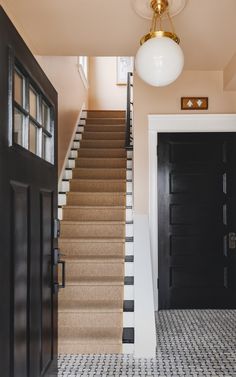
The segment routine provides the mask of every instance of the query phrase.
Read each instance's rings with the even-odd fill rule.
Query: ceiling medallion
[[[149,20],[152,19],[153,13],[153,11],[150,6],[150,0],[132,0],[132,5],[136,13],[141,17]],[[177,15],[184,9],[187,4],[188,0],[170,0],[168,1],[169,5],[169,11],[170,17],[173,17]],[[163,15],[163,19],[166,18],[166,15]]]

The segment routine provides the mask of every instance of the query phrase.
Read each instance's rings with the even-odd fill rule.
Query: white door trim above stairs
[[[155,310],[158,310],[158,292],[157,288],[158,270],[158,194],[157,167],[158,169],[157,150],[158,133],[193,132],[236,132],[236,114],[193,114],[183,115],[171,114],[167,115],[164,114],[160,115],[148,115],[148,131],[149,153],[149,221],[151,246],[153,281],[154,290]]]

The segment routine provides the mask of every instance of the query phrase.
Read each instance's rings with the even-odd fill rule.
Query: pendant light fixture
[[[152,25],[149,33],[142,38],[140,42],[141,46],[136,54],[135,63],[135,68],[137,73],[141,79],[150,85],[160,87],[169,85],[179,77],[183,69],[184,63],[184,55],[182,50],[179,45],[180,40],[176,34],[175,35],[173,24],[169,12],[169,4],[168,0],[150,0],[150,6],[153,11]],[[171,31],[163,31],[162,26],[163,16],[167,16],[171,27]]]

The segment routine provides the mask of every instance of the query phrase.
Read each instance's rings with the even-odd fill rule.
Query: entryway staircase
[[[69,167],[69,179],[64,180],[67,186],[66,203],[62,208],[61,235],[59,245],[62,257],[66,262],[66,288],[61,291],[59,297],[59,352],[80,354],[95,353],[122,353],[122,346],[124,341],[133,342],[133,328],[124,329],[123,318],[124,307],[133,312],[133,300],[124,300],[124,284],[132,284],[132,276],[125,277],[125,262],[133,262],[133,257],[125,258],[126,241],[131,239],[132,234],[127,233],[127,182],[127,153],[124,147],[125,139],[125,111],[88,111],[83,133],[73,148],[75,152],[73,169]],[[132,338],[127,340],[127,336]]]

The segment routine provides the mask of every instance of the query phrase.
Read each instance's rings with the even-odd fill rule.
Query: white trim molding
[[[236,132],[236,114],[196,114],[178,115],[174,114],[166,115],[148,115],[148,137],[149,159],[149,223],[151,247],[153,281],[153,285],[155,292],[154,296],[155,302],[155,310],[158,310],[158,293],[157,288],[158,270],[158,169],[157,151],[158,139],[158,133],[193,132]]]
[[[155,322],[154,299],[154,293],[152,275],[152,269],[149,232],[148,221],[148,215],[134,215],[134,251],[135,255],[134,262],[134,289],[135,311],[135,349],[134,356],[138,358],[155,358],[156,352],[156,333]]]
[[[85,103],[83,103],[79,114],[75,124],[73,132],[71,138],[64,161],[63,166],[61,172],[59,176],[58,183],[58,190],[60,191],[61,184],[64,177],[65,171],[67,164],[68,160],[71,150],[75,137],[76,131],[77,133],[78,126],[82,117],[83,112],[85,108]]]

